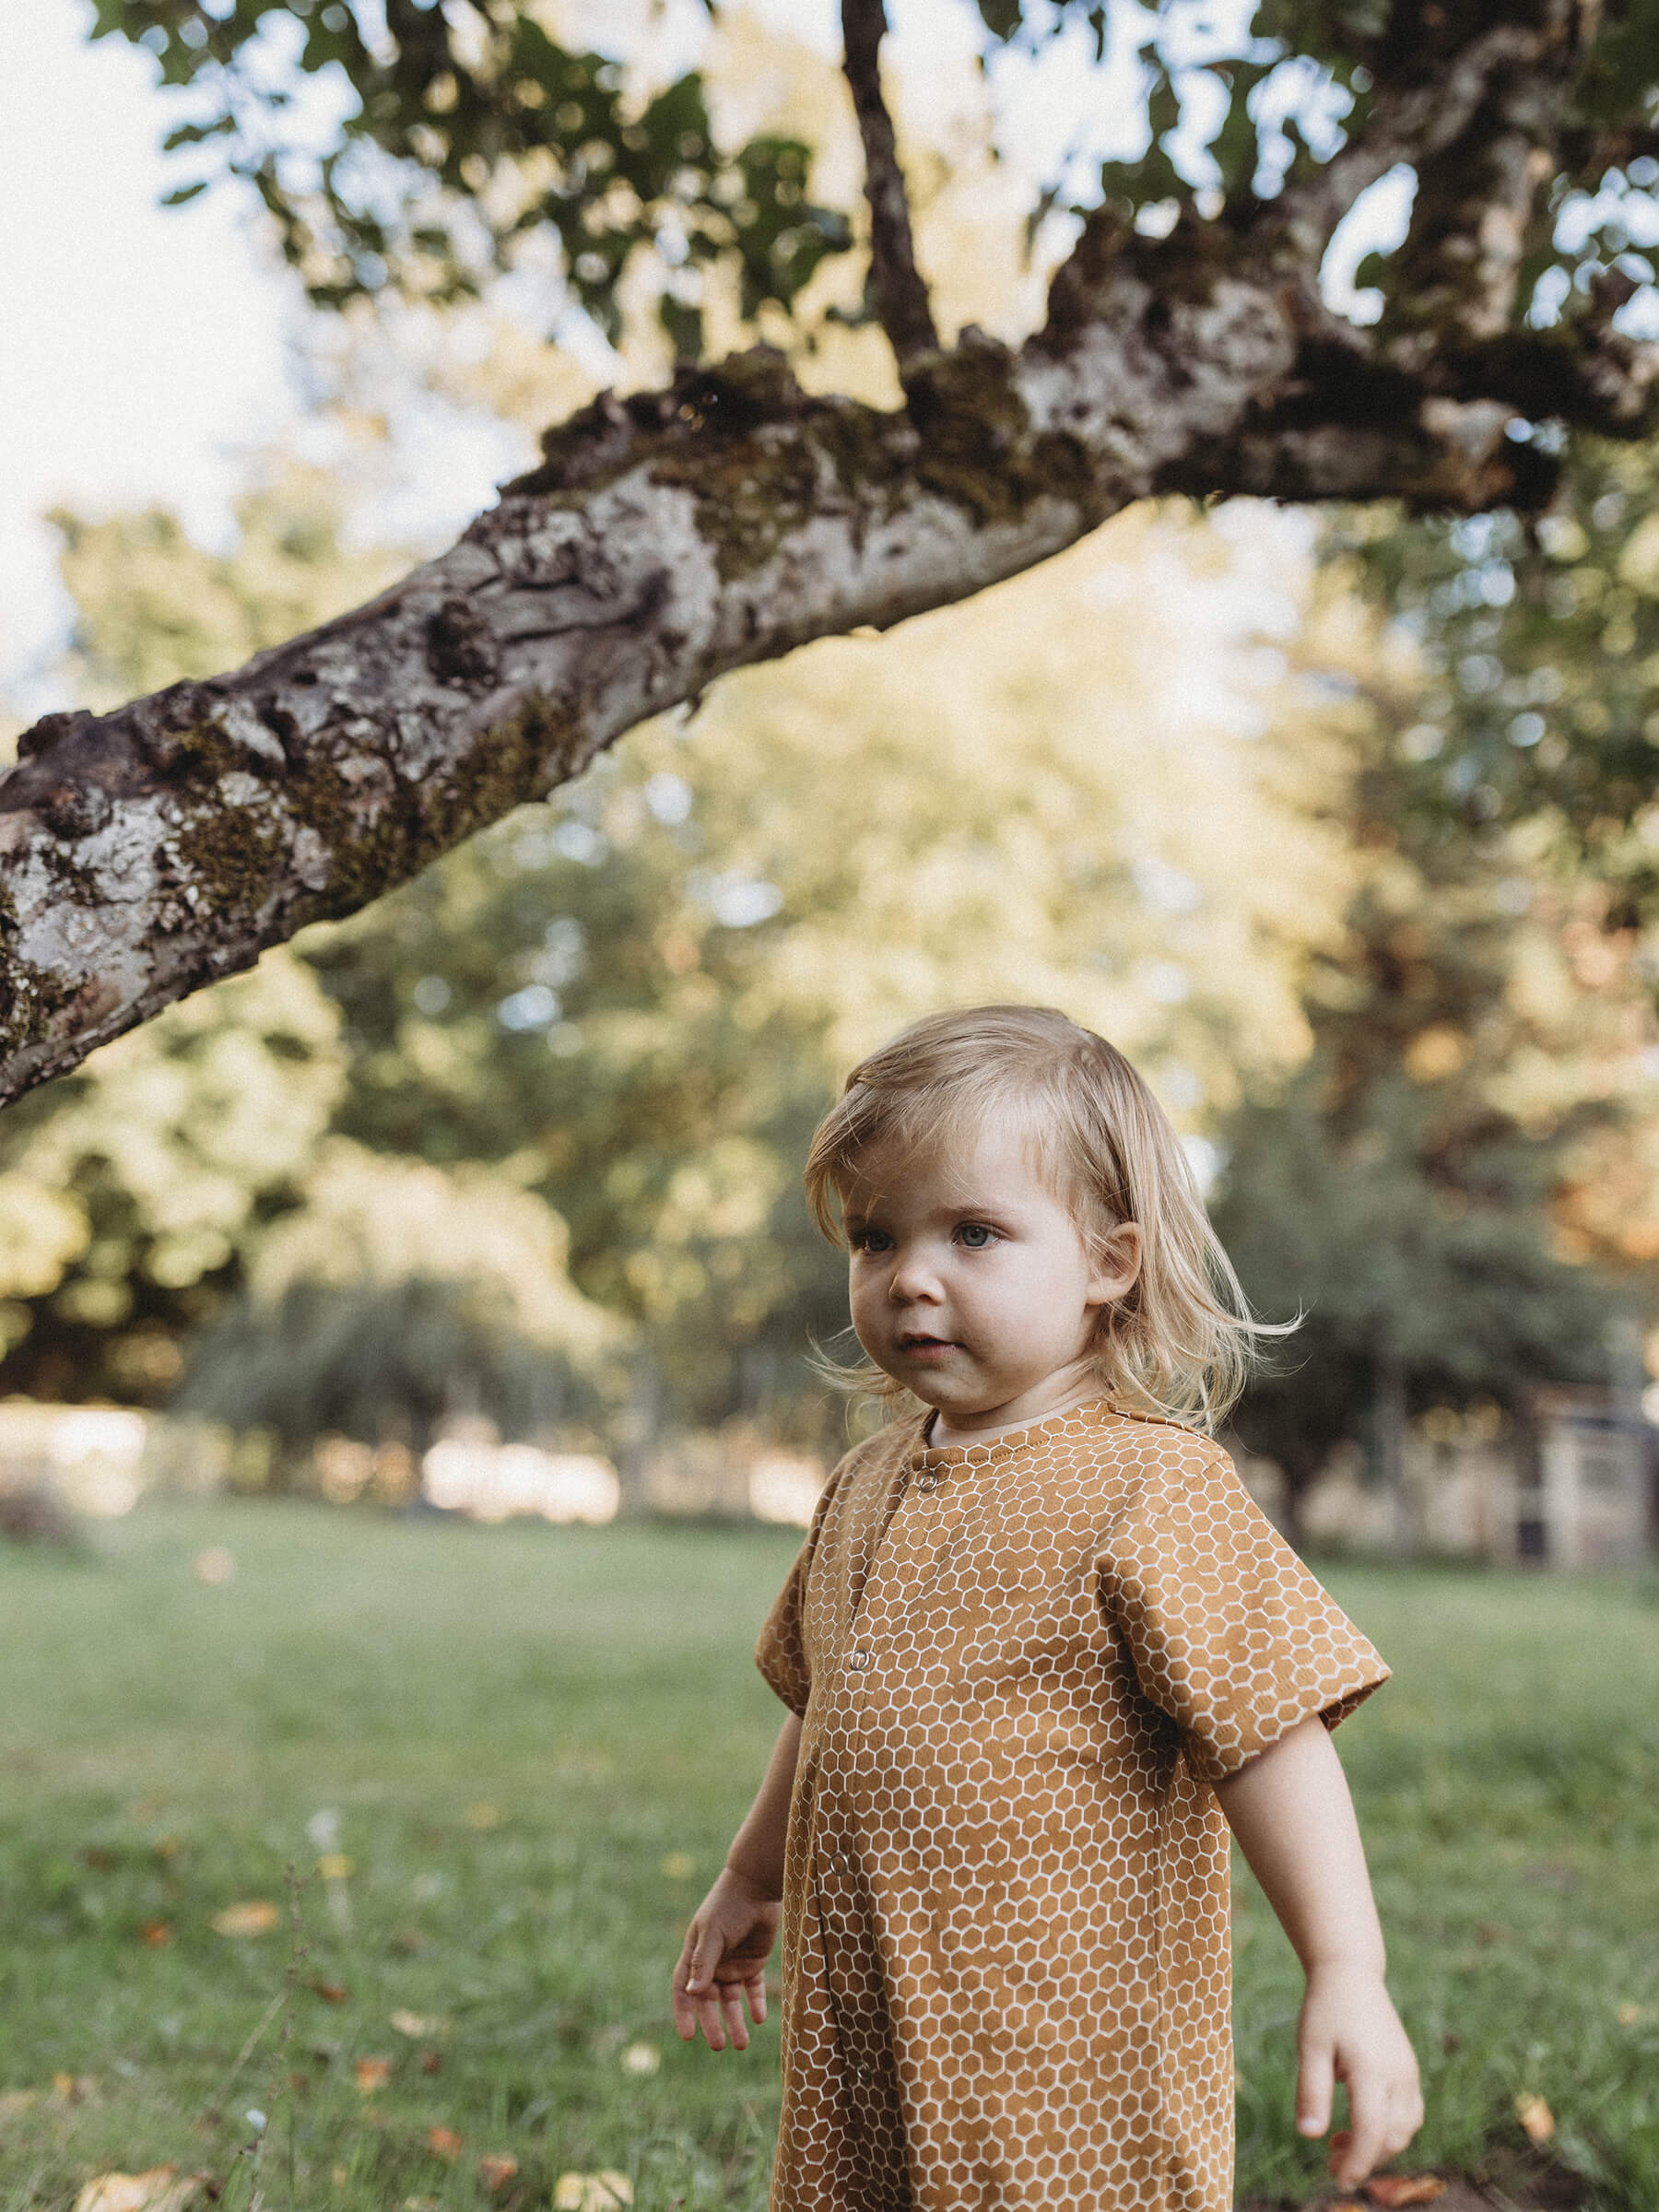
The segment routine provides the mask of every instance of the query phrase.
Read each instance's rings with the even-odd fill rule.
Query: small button
[[[848,1665],[851,1670],[859,1671],[868,1667],[872,1656],[869,1647],[860,1645],[853,1648],[848,1656]]]

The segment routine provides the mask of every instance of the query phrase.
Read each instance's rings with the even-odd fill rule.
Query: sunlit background
[[[833,641],[720,685],[699,712],[638,730],[577,785],[515,817],[354,922],[308,935],[118,1044],[9,1114],[0,1134],[0,1376],[19,1483],[50,1478],[76,1511],[112,1510],[146,1484],[227,1484],[479,1512],[603,1520],[619,1510],[803,1520],[849,1418],[805,1364],[843,1324],[837,1261],[809,1231],[797,1190],[805,1139],[849,1060],[935,1005],[1006,996],[1060,1004],[1134,1053],[1171,1112],[1258,1305],[1309,1319],[1292,1364],[1247,1401],[1237,1439],[1263,1497],[1291,1524],[1331,1539],[1571,1560],[1634,1555],[1647,1540],[1645,1425],[1659,1223],[1653,941],[1636,893],[1659,817],[1595,818],[1583,839],[1504,779],[1594,731],[1609,636],[1640,663],[1658,565],[1641,539],[1646,463],[1616,454],[1587,461],[1569,516],[1527,546],[1506,521],[1444,527],[1253,509],[1135,511],[1043,570],[887,638]],[[0,362],[0,706],[9,723],[217,671],[349,605],[454,534],[554,420],[600,387],[664,375],[662,336],[643,322],[613,347],[533,262],[464,309],[308,309],[251,194],[231,188],[164,208],[182,172],[159,145],[174,114],[143,51],[87,38],[88,6],[13,0],[7,21],[30,60],[0,86],[0,293],[13,304]],[[1100,72],[1075,41],[980,72],[967,10],[929,0],[900,12],[894,68],[916,182],[920,241],[946,328],[1030,329],[1065,230],[1019,249],[1022,196],[1065,162],[1135,158],[1145,133],[1127,46]],[[771,0],[711,25],[698,6],[647,9],[660,74],[700,61],[732,127],[810,128],[836,193],[856,179],[856,141],[836,97],[832,10]],[[1399,236],[1411,182],[1393,175],[1346,222],[1325,268],[1331,303],[1363,320],[1362,255]],[[803,379],[885,399],[892,371],[873,330],[818,313]],[[1553,590],[1550,635],[1523,620]],[[327,82],[300,88],[325,128]]]

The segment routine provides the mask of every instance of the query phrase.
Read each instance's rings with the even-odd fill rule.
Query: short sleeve
[[[1135,1503],[1112,1532],[1109,1552],[1100,1561],[1101,1603],[1124,1639],[1145,1696],[1180,1727],[1193,1771],[1211,1783],[1226,1779],[1305,1719],[1317,1715],[1333,1728],[1389,1676],[1380,1655],[1318,1583],[1250,1497],[1227,1454],[1203,1439],[1172,1430],[1169,1444]]]
[[[847,1454],[832,1472],[818,1498],[807,1536],[762,1627],[755,1650],[756,1664],[770,1687],[793,1712],[804,1717],[812,1683],[805,1625],[807,1582],[829,1507],[843,1477],[860,1454],[855,1451]]]
[[[813,1548],[810,1536],[803,1547],[763,1625],[756,1647],[756,1664],[768,1684],[792,1712],[804,1716],[812,1683],[805,1645],[803,1623],[806,1583]]]

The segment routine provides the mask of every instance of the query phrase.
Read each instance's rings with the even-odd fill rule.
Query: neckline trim
[[[1017,1428],[1002,1430],[975,1444],[934,1445],[927,1441],[927,1431],[937,1409],[930,1408],[915,1418],[915,1430],[906,1455],[907,1465],[934,1469],[960,1465],[984,1465],[1011,1455],[1036,1436],[1063,1428],[1065,1423],[1104,1414],[1135,1418],[1133,1412],[1110,1394],[1101,1394]]]

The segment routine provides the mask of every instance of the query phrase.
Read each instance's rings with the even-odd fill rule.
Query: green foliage
[[[263,1429],[297,1452],[321,1434],[337,1434],[375,1443],[394,1438],[419,1453],[457,1416],[483,1416],[506,1436],[525,1436],[561,1425],[601,1425],[611,1409],[592,1369],[517,1330],[507,1316],[453,1281],[413,1277],[387,1282],[331,1283],[307,1277],[292,1283],[276,1301],[241,1300],[197,1336],[171,1408],[241,1430]]]
[[[1534,820],[1548,828],[1565,866],[1584,869],[1607,885],[1627,926],[1659,912],[1659,817],[1649,810],[1659,756],[1659,520],[1653,512],[1659,476],[1650,449],[1585,445],[1578,448],[1552,512],[1529,526],[1509,513],[1401,524],[1396,518],[1351,519],[1335,541],[1356,551],[1370,592],[1418,641],[1429,677],[1419,721],[1402,735],[1398,795],[1427,833],[1459,839],[1501,824]]]
[[[271,1214],[292,1203],[346,1084],[337,1014],[304,965],[287,951],[269,954],[255,971],[182,1004],[90,1057],[79,1070],[8,1111],[0,1133],[0,1387],[46,1398],[106,1394],[131,1402],[155,1402],[178,1375],[180,1335],[210,1314],[239,1274]]]
[[[622,37],[596,47],[561,43],[546,6],[461,0],[445,8],[413,0],[96,0],[94,36],[123,36],[155,54],[161,82],[189,111],[166,141],[194,168],[169,198],[182,204],[227,175],[256,189],[313,301],[333,308],[387,290],[441,302],[472,295],[545,241],[556,249],[564,296],[617,341],[633,272],[678,353],[701,349],[708,278],[735,272],[744,316],[796,307],[819,264],[853,247],[857,210],[815,200],[810,181],[821,143],[760,132],[740,146],[723,146],[698,70],[661,82]],[[1056,206],[1079,214],[1104,197],[1135,211],[1163,203],[1237,223],[1364,130],[1377,94],[1430,81],[1471,34],[1468,12],[1400,0],[1268,0],[1225,23],[1197,0],[1178,0],[1117,18],[1100,0],[977,0],[988,57],[1009,46],[1033,53],[1081,24],[1100,65],[1118,40],[1134,40],[1141,68],[1147,145],[1135,159],[1100,162],[1080,147],[1034,199],[1032,223]],[[1605,214],[1607,131],[1641,137],[1659,86],[1659,29],[1650,6],[1602,11],[1571,89],[1553,194],[1534,238],[1515,316],[1579,312],[1593,283],[1616,258],[1629,279],[1650,285],[1653,271]],[[1652,243],[1653,163],[1637,159],[1616,179]],[[315,79],[320,95],[296,96],[299,76]]]
[[[453,1529],[320,1508],[154,1503],[100,1534],[93,1565],[0,1550],[0,1756],[29,1779],[0,1814],[0,2084],[40,2093],[0,2131],[0,2205],[7,2212],[67,2212],[89,2176],[173,2162],[233,2183],[223,2202],[246,2206],[245,2109],[267,2112],[266,2204],[282,2205],[291,2124],[300,2204],[376,2212],[417,2195],[456,2209],[480,2204],[479,2153],[515,2155],[528,2202],[546,2206],[562,2172],[627,2171],[641,2212],[761,2212],[778,2091],[776,2012],[748,2053],[714,2058],[674,2038],[665,1992],[683,1921],[714,1872],[764,1763],[779,1712],[750,1664],[752,1633],[794,1554],[794,1533]],[[1391,1981],[1423,2061],[1429,2118],[1412,2165],[1488,2176],[1515,2204],[1527,2201],[1514,2097],[1542,2094],[1580,2171],[1603,2171],[1598,2212],[1652,2212],[1659,1970],[1650,1898],[1659,1777],[1652,1708],[1630,1691],[1659,1665],[1659,1614],[1624,1582],[1340,1571],[1334,1590],[1396,1666],[1396,1679],[1340,1734],[1389,1936]],[[1324,2155],[1291,2128],[1297,1966],[1253,1882],[1241,1869],[1235,1922],[1241,2200],[1312,2196]],[[231,1901],[281,1897],[288,1863],[302,1876],[309,1945],[284,2051],[277,2020],[231,2070],[282,1984],[288,1942],[221,1937],[210,1921]],[[352,1920],[330,1911],[308,1822],[335,1809]],[[211,1544],[235,1555],[229,1586],[195,1583],[189,1559]],[[385,2088],[365,2097],[351,2067],[370,2054],[393,2061]],[[434,2124],[465,2138],[453,2166],[429,2147]],[[623,2054],[642,2042],[661,2057],[657,2072],[629,2072]],[[74,2104],[52,2093],[56,2073],[94,2085]],[[435,2024],[426,2039],[400,2034],[394,2012]]]
[[[477,295],[489,275],[513,266],[526,240],[541,234],[557,242],[565,293],[614,340],[621,332],[619,288],[631,264],[654,260],[660,317],[682,351],[700,350],[700,276],[719,265],[736,263],[747,315],[770,300],[787,310],[821,260],[853,242],[846,215],[813,202],[807,190],[811,148],[767,135],[730,149],[718,145],[700,76],[694,70],[646,95],[621,55],[565,47],[530,6],[423,6],[420,0],[240,0],[212,8],[202,0],[98,0],[94,36],[121,35],[155,53],[162,83],[192,94],[197,112],[165,142],[212,166],[170,197],[182,203],[226,173],[253,184],[314,304],[334,309],[388,288],[438,303]],[[323,79],[339,113],[333,145],[318,154],[309,124],[291,130],[294,72]]]
[[[1313,959],[1306,997],[1314,1054],[1288,1085],[1251,1100],[1225,1130],[1228,1167],[1215,1218],[1251,1298],[1269,1318],[1307,1317],[1242,1405],[1240,1433],[1283,1465],[1294,1491],[1313,1478],[1334,1442],[1356,1435],[1386,1372],[1402,1374],[1409,1409],[1493,1398],[1524,1420],[1539,1381],[1607,1382],[1609,1328],[1618,1314],[1654,1305],[1655,1188],[1644,1164],[1654,1120],[1653,1093],[1630,1048],[1649,1025],[1642,978],[1602,929],[1597,887],[1552,869],[1523,830],[1447,838],[1441,818],[1414,802],[1419,770],[1400,753],[1424,709],[1419,671],[1390,669],[1372,643],[1323,664],[1356,695],[1348,712],[1363,766],[1353,789],[1353,835],[1368,862],[1341,946]],[[1316,626],[1309,659],[1322,665]]]

